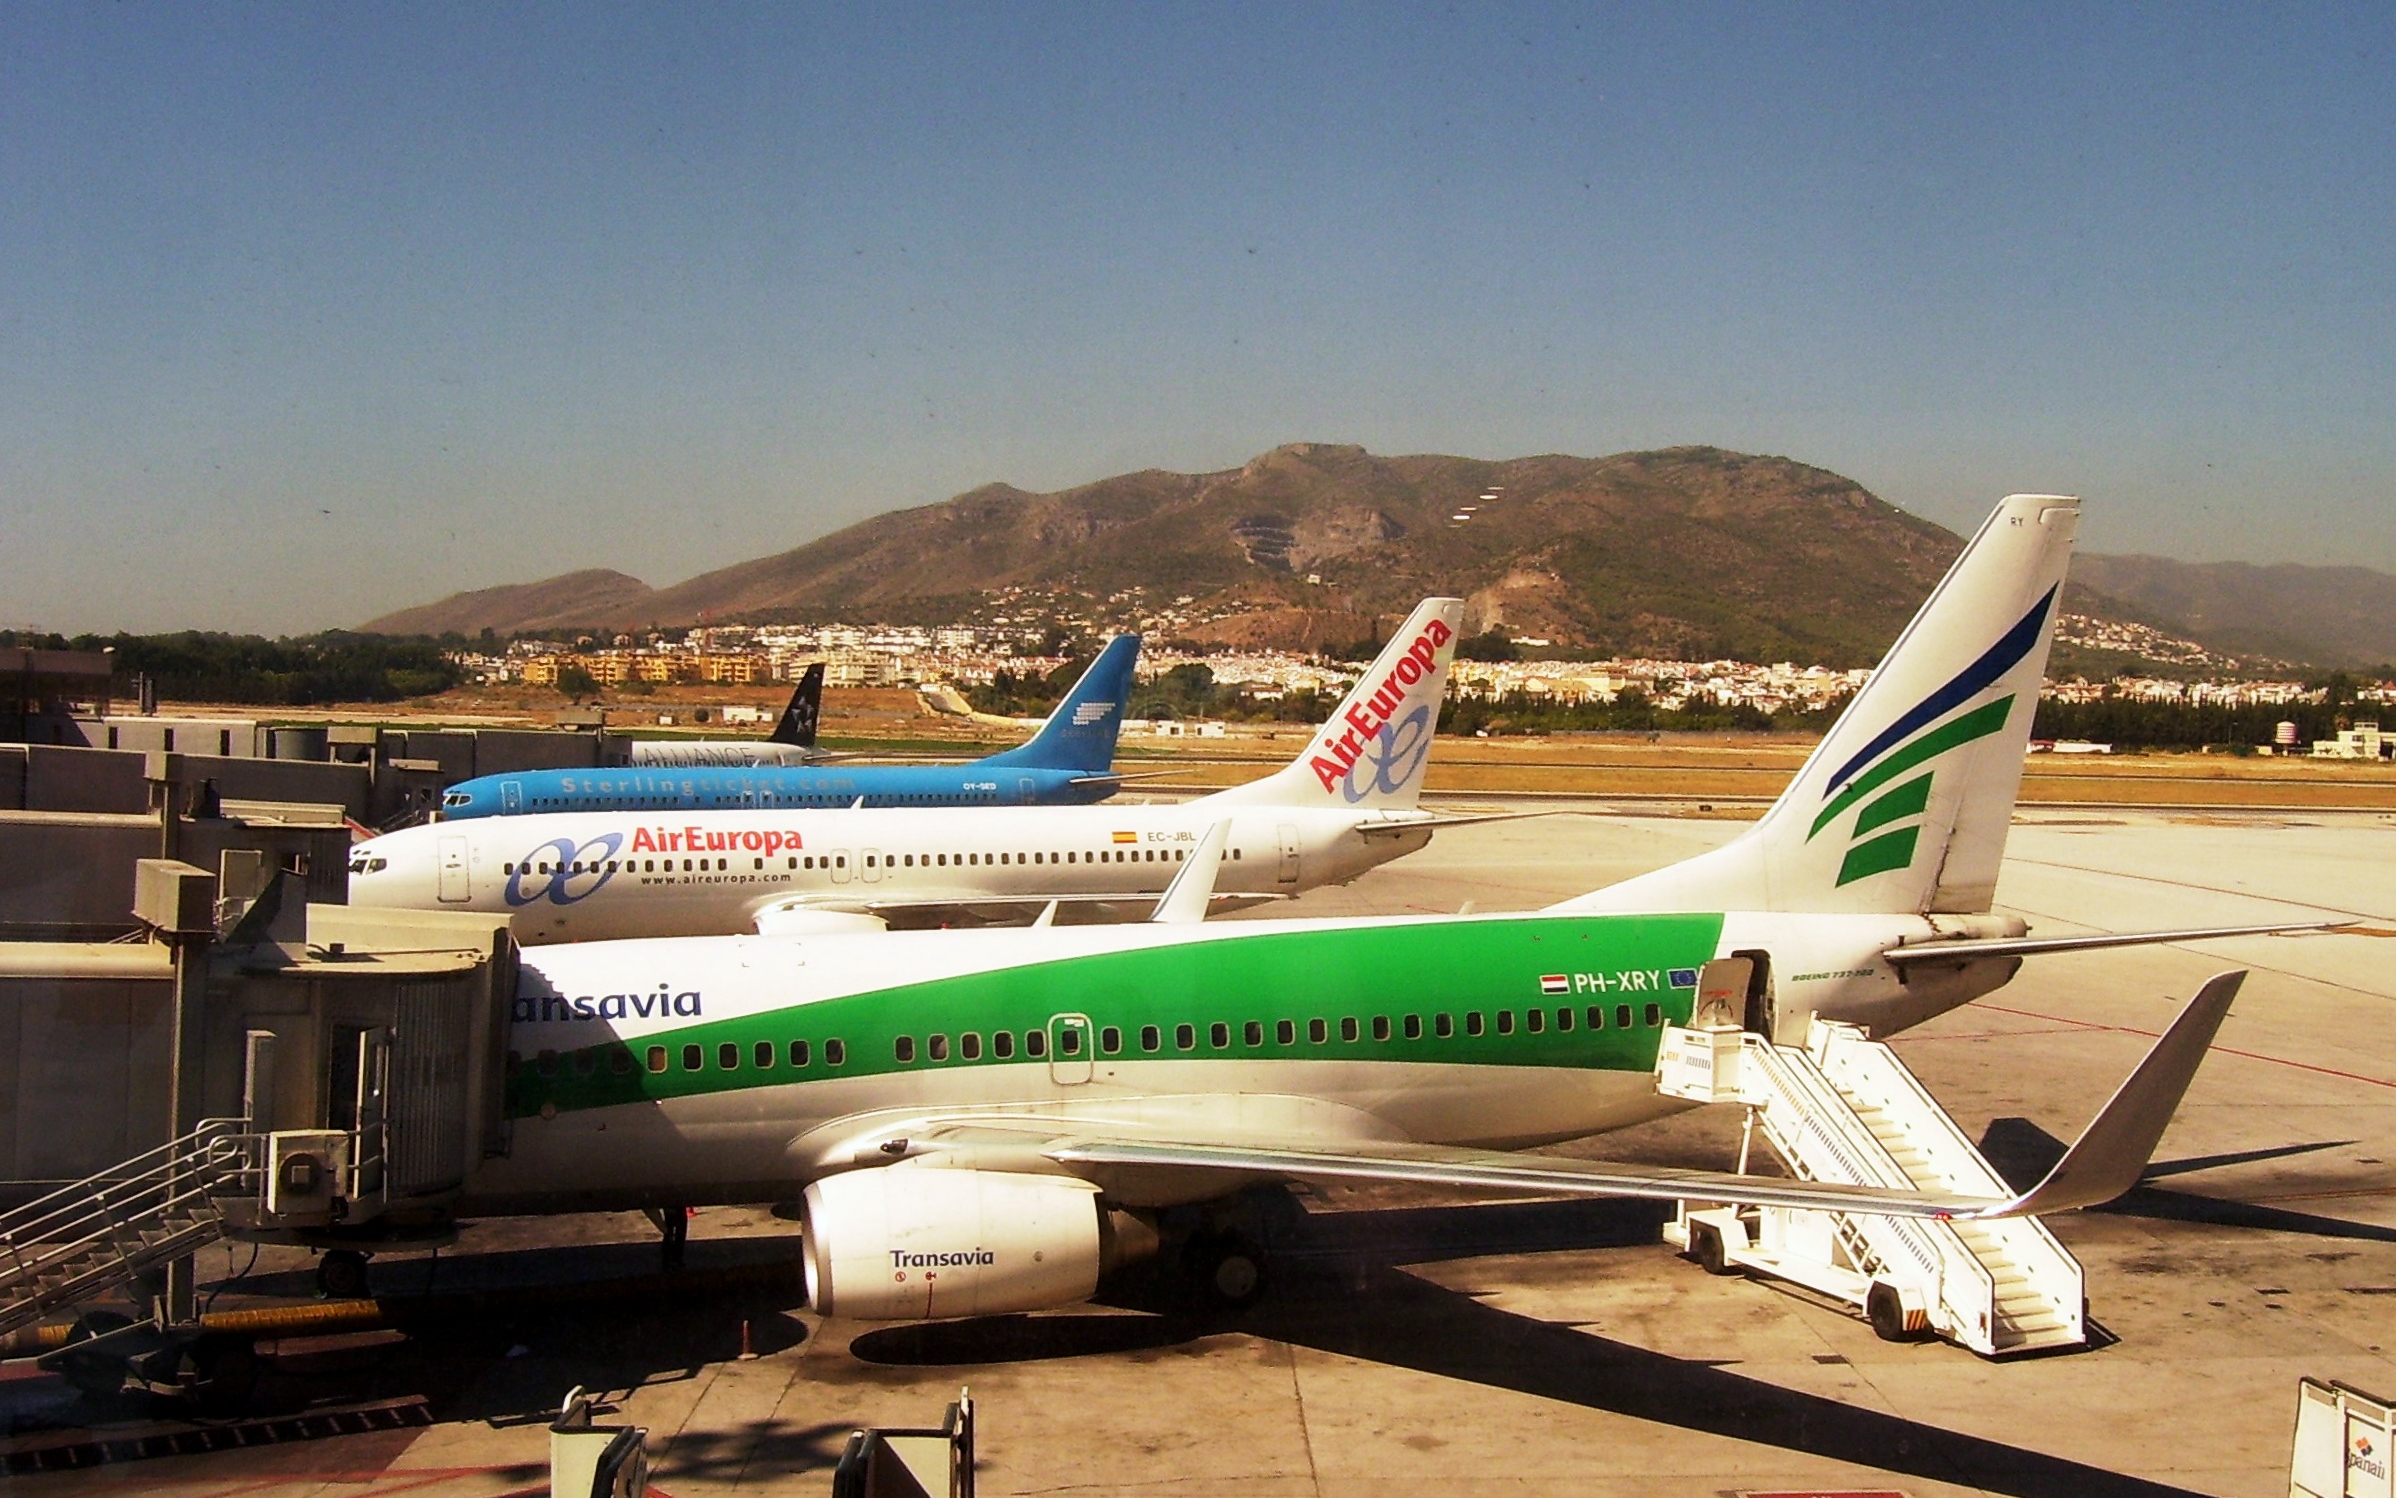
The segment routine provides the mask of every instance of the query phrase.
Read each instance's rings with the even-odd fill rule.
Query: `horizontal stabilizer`
[[[1353,829],[1364,838],[1397,836],[1411,831],[1430,830],[1567,814],[1552,808],[1515,812],[1430,814],[1363,822]]]
[[[2043,938],[2007,938],[1968,940],[1934,940],[1888,949],[1882,953],[1884,960],[1900,967],[1910,963],[1949,962],[2026,956],[2155,944],[2167,944],[2238,937],[2335,931],[2359,924],[2354,919],[2329,922],[2309,922]]]

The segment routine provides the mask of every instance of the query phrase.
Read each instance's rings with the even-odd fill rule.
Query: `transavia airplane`
[[[1105,800],[1123,783],[1111,766],[1141,640],[1135,635],[1118,635],[1112,639],[1030,741],[1009,750],[962,765],[688,768],[666,765],[496,774],[463,781],[444,793],[439,821],[576,811],[682,812],[742,808],[915,807],[1084,804]]]
[[[1255,1181],[1396,1180],[1541,1193],[1683,1199],[1961,1220],[2042,1213],[2106,1201],[2136,1181],[2236,991],[2236,973],[2209,982],[2043,1183],[2014,1197],[1831,1184],[1509,1153],[1626,1126],[1689,1105],[1658,1094],[1655,1071],[1663,1026],[1688,1022],[1708,963],[1745,958],[1749,1024],[1786,1035],[1815,1015],[1898,1031],[2002,985],[2029,953],[2188,937],[2191,932],[2037,941],[1988,914],[2076,518],[2073,499],[2015,495],[2000,506],[1764,820],[1725,848],[1547,910],[1521,915],[1198,923],[1238,812],[1222,806],[1148,923],[788,938],[746,937],[581,944],[526,953],[510,1032],[512,1148],[470,1182],[461,1211],[554,1211],[804,1199],[808,1293],[825,1314],[905,1319],[1028,1310],[1087,1298],[1103,1266],[1154,1248],[1165,1209],[1224,1200]],[[1326,788],[1349,783],[1335,759],[1320,771]]]
[[[1227,825],[1210,893],[1218,902],[1254,902],[1346,880],[1426,845],[1437,827],[1481,818],[1438,816],[1416,809],[1463,610],[1460,600],[1430,599],[1418,607],[1337,711],[1289,766],[1260,781],[1177,805],[1087,808],[695,812],[670,818],[626,812],[532,815],[420,826],[359,843],[351,852],[349,900],[356,905],[506,911],[521,942],[729,933],[826,934],[930,922],[938,912],[1017,908],[1019,920],[1044,907],[1156,899],[1218,821]]]
[[[728,767],[811,764],[825,756],[815,749],[826,666],[818,661],[805,670],[772,733],[763,739],[711,740],[634,740],[631,746],[630,764],[636,767]]]

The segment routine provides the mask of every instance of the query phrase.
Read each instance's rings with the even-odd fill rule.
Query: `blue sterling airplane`
[[[438,819],[459,820],[501,815],[610,810],[694,811],[736,808],[912,807],[1087,804],[1104,800],[1122,785],[1111,766],[1141,640],[1136,634],[1114,636],[1031,740],[1012,749],[963,765],[715,766],[647,765],[502,773],[462,781],[445,792]]]

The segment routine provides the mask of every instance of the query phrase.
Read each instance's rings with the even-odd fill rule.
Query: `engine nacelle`
[[[1096,1187],[1066,1178],[915,1166],[862,1169],[818,1180],[804,1192],[805,1278],[808,1303],[821,1314],[871,1320],[933,1319],[1044,1309],[1085,1299],[1094,1292],[1104,1259],[1102,1218]]]

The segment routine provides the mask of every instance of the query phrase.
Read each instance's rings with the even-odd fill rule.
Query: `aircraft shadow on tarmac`
[[[2085,1210],[2096,1213],[2382,1243],[2396,1243],[2396,1229],[2165,1188],[2153,1184],[2157,1179],[2351,1146],[2357,1141],[2340,1139],[2152,1163],[2137,1187],[2109,1204]],[[2062,1157],[2067,1145],[2026,1118],[2002,1117],[1991,1120],[1980,1142],[1980,1150],[2000,1176],[2017,1190],[2028,1190]]]
[[[1569,1326],[1522,1317],[1404,1271],[1403,1264],[1450,1258],[1653,1244],[1662,1211],[1652,1203],[1539,1203],[1276,1215],[1271,1224],[1274,1287],[1258,1305],[1238,1312],[1194,1310],[1169,1276],[1126,1274],[1103,1286],[1100,1302],[1132,1314],[1008,1316],[887,1328],[858,1336],[849,1351],[866,1362],[927,1367],[1159,1350],[1231,1331],[1874,1469],[2027,1497],[2177,1494],[2185,1490],[1770,1384],[1707,1362],[1676,1358]]]

